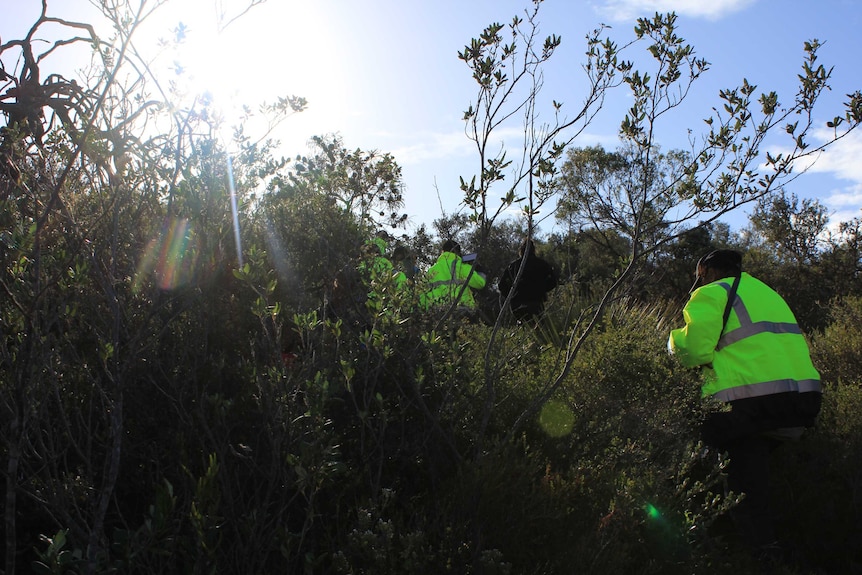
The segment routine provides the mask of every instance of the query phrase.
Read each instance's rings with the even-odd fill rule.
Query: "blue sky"
[[[348,147],[392,153],[403,169],[408,212],[414,227],[460,209],[459,175],[468,178],[478,171],[477,154],[464,133],[463,112],[476,94],[470,73],[456,53],[491,22],[507,23],[532,5],[526,0],[267,0],[219,34],[215,34],[214,2],[171,0],[137,39],[139,48],[145,49],[181,21],[188,27],[188,39],[182,53],[163,55],[163,59],[180,59],[195,79],[195,88],[211,90],[229,110],[239,102],[253,105],[290,93],[308,98],[308,110],[285,121],[276,133],[287,156],[308,152],[305,144],[312,135],[338,132]],[[835,66],[831,94],[819,112],[824,123],[848,93],[861,87],[862,9],[856,0],[708,0],[544,0],[539,17],[542,35],[560,35],[564,41],[545,71],[544,99],[578,104],[583,87],[584,37],[601,23],[609,24],[618,40],[629,38],[636,16],[674,10],[679,16],[678,31],[712,67],[697,84],[684,109],[663,127],[660,144],[665,148],[684,147],[689,127],[697,132],[717,100],[718,89],[736,87],[745,77],[764,91],[776,90],[783,101],[791,101],[803,56],[802,43],[814,37],[826,43],[819,53],[822,63]],[[817,198],[831,210],[834,223],[862,215],[862,135],[853,134],[826,154],[787,190],[801,197]],[[613,147],[625,102],[621,94],[615,106],[613,101],[574,144]],[[15,24],[29,25],[39,10],[40,0],[13,2],[12,17],[0,24],[0,37],[11,39]],[[56,12],[49,1],[49,14],[80,18],[83,0],[56,0]],[[239,0],[218,2],[229,15],[243,3]],[[728,220],[735,228],[745,223],[744,214]]]

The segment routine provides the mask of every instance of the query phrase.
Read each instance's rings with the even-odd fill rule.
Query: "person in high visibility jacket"
[[[421,300],[424,307],[432,307],[436,305],[448,305],[457,299],[459,307],[475,308],[475,301],[471,289],[484,289],[487,279],[470,265],[463,262],[461,258],[461,249],[459,244],[452,240],[447,240],[442,247],[442,252],[435,263],[427,270],[428,291]]]
[[[401,300],[412,299],[413,291],[412,274],[410,278],[403,269],[404,265],[402,259],[410,257],[408,249],[403,246],[397,246],[393,252],[394,263],[386,256],[387,242],[379,236],[366,242],[363,247],[363,255],[358,267],[365,283],[368,287],[367,302],[374,304],[380,302],[382,297],[387,294],[391,295],[397,292]],[[409,308],[413,306],[409,301],[405,301]]]
[[[716,250],[701,258],[697,266],[697,279],[683,312],[685,327],[671,331],[668,346],[684,366],[704,368],[702,394],[730,404],[730,410],[711,413],[704,422],[701,430],[704,443],[729,453],[728,486],[733,492],[747,495],[732,513],[742,539],[759,553],[776,553],[778,549],[769,504],[769,453],[784,439],[798,439],[804,428],[812,426],[821,407],[821,385],[819,373],[812,364],[807,343],[790,308],[781,296],[761,281],[742,271],[742,254],[732,250]]]

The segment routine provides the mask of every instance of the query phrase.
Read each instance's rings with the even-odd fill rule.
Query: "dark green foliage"
[[[847,297],[834,300],[830,308],[831,323],[824,331],[813,338],[813,355],[824,381],[832,386],[862,387],[862,300],[858,297]]]
[[[752,274],[773,286],[788,302],[801,325],[808,331],[822,330],[833,321],[841,319],[833,304],[835,300],[847,296],[859,297],[862,293],[862,283],[859,271],[862,264],[858,243],[858,219],[839,224],[837,233],[815,237],[798,230],[792,233],[787,241],[809,245],[816,242],[820,247],[795,255],[769,239],[771,232],[759,230],[755,224],[742,247],[745,254],[744,266]],[[778,205],[783,205],[779,200],[775,200]]]
[[[273,157],[274,142],[253,142],[238,129],[230,158],[206,110],[191,109],[154,140],[113,147],[126,127],[109,121],[139,107],[135,95],[115,87],[85,147],[79,140],[83,118],[61,118],[48,134],[9,115],[0,140],[0,294],[0,450],[4,488],[2,536],[8,573],[274,573],[393,574],[745,573],[752,564],[715,532],[733,499],[723,494],[720,456],[696,444],[702,412],[697,372],[681,369],[664,351],[667,332],[678,320],[678,300],[699,251],[727,243],[721,227],[704,226],[679,236],[635,266],[621,297],[601,299],[628,263],[632,246],[660,244],[631,230],[579,229],[539,244],[541,255],[558,265],[566,281],[554,292],[542,320],[532,327],[417,309],[422,278],[402,289],[362,248],[382,224],[400,223],[400,168],[389,154],[348,150],[338,138],[317,138],[315,153],[291,162]],[[828,391],[820,427],[777,459],[778,496],[799,513],[782,512],[785,531],[810,561],[846,573],[858,568],[860,464],[859,300],[848,298],[829,306],[828,329],[811,339]],[[456,236],[493,276],[513,255],[532,224],[497,223],[486,213],[441,220],[438,235]],[[461,54],[486,89],[506,86],[508,65],[517,51],[493,24]],[[590,41],[592,92],[579,118],[586,117],[612,79],[598,70],[620,72],[643,104],[645,84],[595,35]],[[554,129],[527,166],[538,192],[523,209],[532,217],[547,198],[563,148]],[[660,81],[667,87],[691,52],[660,17],[639,23],[638,34],[668,33],[667,62]],[[464,183],[467,203],[483,213],[490,184],[503,181],[506,156],[484,157],[479,183]],[[858,225],[850,222],[817,273],[858,268]],[[419,263],[433,260],[436,240],[423,231],[392,242],[413,246]],[[520,71],[536,71],[561,42],[553,34]],[[703,191],[681,186],[686,197],[719,202],[730,183]],[[623,126],[632,142],[642,137],[643,118],[634,113]],[[279,115],[303,108],[304,100],[289,97],[270,109]],[[834,283],[831,296],[852,293],[853,280]],[[503,194],[506,207],[521,202],[512,186]],[[471,110],[469,119],[493,116],[493,107]],[[776,267],[776,274],[792,277],[795,268]],[[533,20],[513,22],[525,33]],[[741,111],[737,93],[724,95]]]
[[[862,509],[858,497],[862,484],[858,455],[862,447],[862,390],[856,385],[829,386],[825,391],[823,407],[816,429],[808,432],[798,444],[783,446],[774,454],[772,474],[775,479],[776,525],[780,527],[779,536],[795,547],[804,564],[815,565],[828,572],[851,573],[862,570],[862,554],[857,543],[862,537]]]
[[[562,191],[556,218],[572,229],[594,229],[604,233],[615,233],[645,249],[652,247],[666,236],[666,230],[675,226],[670,213],[686,199],[690,183],[683,175],[690,159],[686,152],[680,151],[661,152],[652,146],[641,150],[630,142],[609,153],[599,146],[584,148],[569,148],[558,182]]]
[[[786,531],[786,536],[797,545],[810,564],[820,565],[834,572],[850,573],[862,569],[862,559],[857,542],[862,538],[862,509],[858,498],[862,485],[858,454],[862,448],[862,308],[862,301],[857,296],[835,299],[830,307],[831,322],[822,333],[813,334],[811,338],[812,357],[825,385],[823,407],[816,429],[804,437],[800,445],[781,451],[778,460],[779,494],[788,504],[781,508],[781,523]]]
[[[403,224],[408,216],[399,212],[403,204],[403,184],[401,180],[401,168],[389,153],[368,152],[358,149],[351,151],[345,147],[340,137],[332,135],[326,137],[314,136],[311,143],[316,154],[309,157],[297,157],[292,171],[288,177],[293,187],[309,187],[326,202],[335,206],[343,212],[354,215],[361,225],[371,227],[385,226],[395,228]]]
[[[751,216],[751,225],[762,237],[779,259],[791,259],[801,263],[809,263],[817,256],[819,239],[823,236],[829,218],[826,207],[816,200],[804,199],[801,203],[794,193],[789,195],[783,192],[760,200]]]
[[[687,476],[683,471],[691,466],[707,468],[693,444],[700,412],[696,374],[675,371],[671,360],[663,351],[663,323],[656,312],[625,305],[611,311],[601,332],[593,338],[575,363],[570,384],[559,399],[576,415],[572,431],[555,450],[561,460],[557,464],[584,485],[595,517],[601,517],[593,543],[605,550],[592,560],[605,565],[604,572],[650,572],[650,564],[667,568],[676,561],[686,560],[690,551],[687,546],[700,538],[720,507],[720,497],[714,501],[702,489],[720,496],[721,490],[715,483],[697,484],[706,477]]]

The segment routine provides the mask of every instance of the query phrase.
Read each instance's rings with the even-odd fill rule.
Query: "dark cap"
[[[461,247],[459,243],[451,239],[447,239],[442,246],[442,251],[454,253],[461,256]]]
[[[742,258],[742,254],[738,251],[727,249],[719,249],[711,252],[701,258],[698,262],[698,267],[731,271],[741,271]]]
[[[736,276],[740,274],[742,269],[742,254],[738,251],[727,249],[721,249],[712,251],[700,258],[697,264],[695,281],[690,290],[690,293],[696,289],[701,281],[700,272],[701,268],[718,270],[727,274]]]

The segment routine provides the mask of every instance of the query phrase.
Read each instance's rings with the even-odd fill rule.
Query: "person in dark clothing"
[[[535,253],[535,246],[532,240],[528,239],[520,246],[518,258],[510,263],[502,275],[499,282],[499,289],[502,297],[506,298],[512,291],[512,296],[510,304],[515,319],[520,322],[537,317],[543,312],[547,294],[557,286],[558,282],[557,274],[549,263],[539,257]],[[524,262],[523,270],[519,278],[522,262]]]

